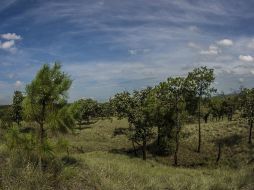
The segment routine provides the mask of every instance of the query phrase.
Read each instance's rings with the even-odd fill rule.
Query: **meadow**
[[[135,157],[132,151],[131,143],[124,134],[119,133],[119,129],[123,131],[128,128],[128,124],[126,120],[118,120],[115,118],[112,120],[100,120],[92,124],[82,126],[82,129],[75,129],[72,134],[61,135],[51,141],[64,138],[69,140],[69,152],[70,156],[69,161],[63,160],[66,156],[65,151],[58,151],[54,153],[63,163],[62,169],[56,178],[52,176],[52,172],[42,174],[31,165],[18,169],[19,163],[12,164],[12,168],[8,168],[8,159],[1,163],[1,187],[4,189],[90,189],[113,190],[124,189],[128,190],[155,189],[167,189],[171,190],[186,189],[214,190],[225,189],[253,189],[254,170],[253,163],[253,146],[246,143],[247,126],[238,121],[227,122],[229,121],[210,122],[203,125],[204,144],[202,153],[196,153],[195,150],[197,138],[196,136],[197,124],[192,124],[186,125],[183,130],[180,144],[179,157],[179,167],[173,166],[173,160],[172,155],[160,156],[153,154],[153,139],[150,143],[147,162],[142,160],[140,151],[139,157]],[[216,164],[216,157],[218,148],[215,143],[218,138],[223,138],[226,142],[222,149],[222,154],[220,162]],[[1,144],[1,155],[6,155],[7,151],[5,146]]]
[[[82,189],[107,190],[167,190],[235,190],[239,189],[250,190],[254,188],[254,146],[252,142],[252,135],[254,108],[254,89],[243,89],[240,93],[232,95],[211,95],[216,91],[211,85],[215,78],[212,70],[206,67],[196,68],[185,77],[170,78],[154,87],[149,87],[138,91],[118,93],[107,102],[102,103],[92,99],[81,99],[69,104],[66,95],[72,83],[71,77],[61,71],[61,65],[56,63],[52,66],[46,64],[38,72],[34,80],[26,86],[26,92],[14,91],[12,106],[0,106],[0,189],[14,189],[12,190],[57,189],[63,190],[68,189],[78,190]]]

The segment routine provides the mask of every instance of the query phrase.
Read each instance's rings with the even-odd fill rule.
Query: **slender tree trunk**
[[[137,156],[137,153],[134,141],[132,139],[132,144],[135,156]]]
[[[46,104],[45,99],[42,104],[42,121],[40,123],[40,131],[39,133],[40,137],[39,135],[40,141],[40,149],[39,162],[38,164],[41,171],[42,171],[42,148],[44,143],[44,139],[45,133],[44,135],[45,131],[44,128],[45,114],[46,108]]]
[[[208,121],[209,115],[209,113],[205,115],[204,118],[205,123],[209,122]]]
[[[248,143],[251,144],[252,142],[252,133],[253,125],[253,121],[250,122],[249,134],[249,138]]]
[[[146,151],[147,147],[146,143],[146,139],[143,139],[143,144],[142,148],[143,156],[143,160],[146,160]]]
[[[157,146],[161,145],[160,144],[161,136],[161,128],[162,127],[158,126],[158,130],[157,141]]]
[[[67,160],[69,163],[70,159],[69,148],[67,146],[66,152],[67,150]]]
[[[218,146],[218,153],[216,161],[216,163],[218,163],[221,157],[221,143],[219,143]]]
[[[178,157],[179,143],[179,135],[180,129],[177,129],[175,140],[176,146],[174,156],[174,165],[177,166],[178,164]]]
[[[39,138],[40,148],[39,161],[38,166],[39,164],[39,169],[42,170],[42,155],[40,154],[42,154],[41,150],[42,152],[42,147],[44,143],[44,126],[42,122],[40,125]]]
[[[200,153],[201,149],[201,97],[199,97],[198,108],[198,147],[197,152]]]

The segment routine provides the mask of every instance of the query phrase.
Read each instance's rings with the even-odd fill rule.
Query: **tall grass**
[[[213,190],[226,189],[253,189],[254,181],[253,182],[254,177],[253,168],[244,168],[240,170],[236,170],[227,168],[221,168],[213,169],[199,168],[191,169],[171,167],[165,166],[153,161],[149,161],[145,162],[137,158],[131,158],[125,155],[116,155],[111,153],[101,152],[92,152],[81,156],[88,165],[91,170],[97,175],[100,182],[105,189],[117,190],[120,189],[130,190],[155,189],[190,190],[208,190],[215,189]]]
[[[172,167],[173,159],[171,155],[157,156],[154,151],[154,141],[150,141],[148,159],[146,162],[141,159],[141,151],[138,157],[134,157],[131,144],[122,132],[128,128],[128,124],[126,120],[119,120],[113,119],[113,122],[106,120],[101,120],[96,123],[86,126],[81,130],[77,130],[72,134],[49,139],[53,145],[58,143],[60,139],[65,139],[69,142],[64,144],[64,149],[68,146],[68,152],[71,156],[66,159],[67,153],[63,150],[54,149],[54,156],[49,162],[49,167],[43,171],[38,170],[36,163],[32,162],[23,162],[24,155],[10,150],[2,141],[0,147],[0,189],[32,189],[58,189],[62,190],[67,189],[71,189],[78,190],[82,189],[111,190],[117,190],[121,189],[128,190],[155,190],[159,189],[178,190],[235,190],[240,189],[251,190],[254,186],[254,165],[248,162],[254,157],[254,149],[253,145],[248,145],[247,140],[248,129],[244,123],[240,123],[236,121],[230,122],[224,121],[204,124],[202,128],[203,140],[202,152],[199,154],[195,152],[197,144],[197,125],[193,124],[185,126],[181,134],[179,156],[180,167]],[[225,144],[222,148],[222,157],[218,164],[215,163],[218,148],[215,142],[222,139]]]

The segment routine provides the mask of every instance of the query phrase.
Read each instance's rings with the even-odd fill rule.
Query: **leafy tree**
[[[223,105],[225,113],[228,119],[228,121],[232,121],[232,119],[237,107],[237,103],[239,100],[238,101],[238,96],[234,94],[235,95],[229,95],[224,97]]]
[[[67,123],[63,124],[62,118],[64,112],[68,109],[65,108],[66,105],[67,93],[72,83],[72,82],[69,76],[61,71],[61,65],[56,63],[52,67],[47,64],[43,65],[34,78],[30,84],[26,86],[26,96],[23,102],[24,115],[26,119],[35,122],[38,130],[39,156],[39,167],[42,168],[42,158],[48,153],[52,154],[51,147],[47,141],[47,131],[52,128],[54,132],[57,129],[70,128],[73,126],[67,126]]]
[[[250,89],[243,89],[241,93],[240,94],[241,100],[242,112],[243,117],[247,119],[249,126],[249,132],[248,143],[252,144],[252,133],[254,118],[254,88]]]
[[[99,116],[99,112],[100,110],[99,105],[96,100],[90,99],[80,99],[72,104],[70,109],[71,109],[75,120],[76,120],[78,124],[80,129],[81,129],[82,124],[85,122],[85,123],[89,123],[91,119],[93,119]]]
[[[87,123],[89,123],[91,119],[96,118],[98,113],[99,108],[98,103],[97,101],[89,98],[90,99],[87,99],[83,100],[83,111],[82,109],[83,116],[82,116],[84,121]]]
[[[215,92],[215,89],[211,87],[211,85],[214,81],[215,79],[214,74],[214,70],[206,67],[199,67],[201,68],[196,68],[191,72],[189,72],[187,78],[191,91],[195,97],[197,97],[196,101],[197,99],[198,110],[197,108],[198,116],[198,147],[197,151],[200,152],[201,150],[201,103],[203,98],[205,97],[209,97],[211,94],[211,93]]]
[[[175,77],[177,78],[168,78],[166,82],[164,82],[160,83],[159,87],[157,87],[157,96],[159,104],[159,106],[163,108],[163,113],[164,111],[165,116],[161,117],[160,120],[167,125],[175,128],[175,143],[174,160],[174,164],[178,166],[178,158],[180,131],[183,126],[186,115],[186,106],[185,102],[186,86],[186,82],[185,78],[179,77]],[[166,127],[169,128],[171,127]]]
[[[212,98],[211,97],[211,101],[209,103],[212,115],[213,115],[213,118],[216,118],[216,122],[217,121],[221,119],[223,119],[223,116],[225,113],[223,101],[223,97],[221,96],[216,96]]]
[[[113,109],[111,103],[109,102],[105,102],[103,103],[99,103],[98,106],[98,111],[97,116],[102,118],[103,119],[112,119],[112,118],[114,115]]]
[[[14,93],[12,107],[12,117],[13,121],[17,123],[19,126],[22,119],[22,103],[24,98],[22,92],[18,91],[15,91]]]
[[[134,151],[135,151],[135,147],[134,143],[138,144],[138,145],[142,146],[143,161],[144,160],[146,160],[147,154],[147,144],[149,140],[153,137],[153,130],[152,132],[153,123],[151,111],[151,105],[150,98],[151,88],[147,88],[145,89],[140,91],[136,91],[131,95],[130,93],[126,92],[116,94],[114,98],[112,100],[112,104],[113,102],[118,117],[121,118],[127,118],[129,123],[129,138],[132,142],[134,147]]]

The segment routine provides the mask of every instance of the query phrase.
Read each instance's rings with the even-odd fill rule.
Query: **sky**
[[[206,66],[215,69],[216,80],[214,84],[219,92],[230,93],[236,90],[241,86],[254,87],[254,0],[243,0],[239,1],[233,0],[169,0],[0,0],[0,104],[9,104],[12,99],[13,91],[18,90],[24,91],[26,85],[30,83],[42,65],[46,63],[51,64],[56,61],[61,62],[63,71],[69,74],[74,81],[69,93],[69,100],[73,101],[82,98],[93,98],[104,101],[117,92],[127,90],[129,91],[155,85],[171,76],[184,76],[195,67]]]

